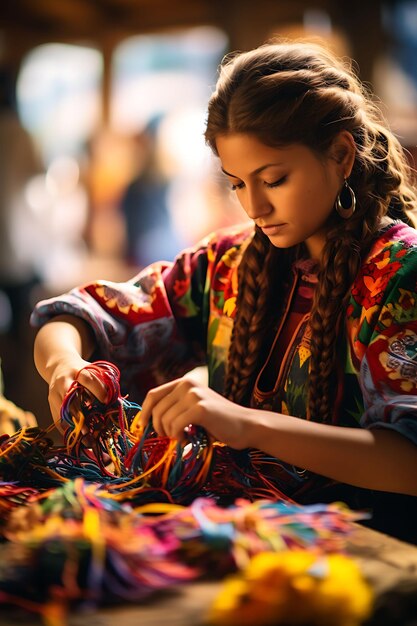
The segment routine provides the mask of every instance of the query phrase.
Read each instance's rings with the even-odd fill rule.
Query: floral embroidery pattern
[[[134,382],[137,389],[158,384],[181,366],[184,372],[198,364],[208,364],[210,385],[221,393],[223,387],[225,366],[236,307],[238,267],[244,250],[253,236],[253,229],[245,225],[219,231],[180,255],[173,264],[155,264],[144,270],[131,282],[119,284],[101,281],[73,290],[68,294],[39,303],[32,317],[32,324],[40,325],[55,315],[66,313],[74,314],[86,320],[94,332],[103,355],[117,364],[127,383]],[[345,344],[340,346],[340,394],[344,408],[336,418],[338,425],[368,425],[390,421],[394,427],[417,443],[417,232],[399,221],[384,233],[375,242],[352,287],[345,319]],[[303,334],[295,338],[293,348],[287,350],[290,360],[276,400],[284,412],[304,417],[307,404],[310,349],[309,326]],[[161,362],[173,364],[170,371]]]
[[[402,265],[395,253],[397,248],[390,242],[383,250],[371,258],[371,261],[365,265],[359,277],[352,289],[352,296],[367,310],[382,302],[385,296],[385,290],[392,277],[401,269]]]

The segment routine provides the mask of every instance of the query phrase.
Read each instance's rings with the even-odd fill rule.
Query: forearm
[[[366,488],[417,495],[417,446],[401,435],[391,430],[379,429],[368,430],[360,428],[347,428],[321,424],[287,416],[279,415],[266,411],[257,411],[256,419],[253,420],[249,433],[250,445],[260,449],[286,462],[326,476],[335,480]]]
[[[35,339],[34,348],[34,359],[35,365],[39,373],[46,382],[50,382],[51,376],[59,362],[68,357],[84,359],[88,359],[93,351],[94,347],[94,343],[91,331],[84,321],[75,317],[62,315],[57,317],[46,324],[39,330]]]

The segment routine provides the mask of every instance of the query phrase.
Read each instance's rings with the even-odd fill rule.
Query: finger
[[[174,394],[171,393],[169,405],[165,405],[165,408],[161,408],[162,402],[154,409],[153,418],[153,422],[157,424],[158,428],[170,438],[174,439],[183,440],[184,438],[184,433],[180,428],[176,428],[176,424],[180,423],[183,416],[187,409],[182,397],[178,396],[174,400]]]
[[[61,410],[62,402],[60,401],[55,401],[51,399],[49,402],[52,417],[55,425],[58,430],[61,434],[65,431],[64,430],[62,426],[61,414]]]
[[[97,378],[94,374],[90,372],[85,368],[78,373],[76,381],[81,385],[102,403],[105,403],[108,396],[108,389],[105,383]]]
[[[64,405],[64,401],[67,396],[68,392],[73,381],[70,377],[67,383],[60,386],[55,386],[51,388],[49,395],[49,403],[53,420],[56,426],[61,433],[64,433],[62,414],[62,410]]]
[[[195,410],[195,407],[191,407],[187,409],[179,411],[175,417],[171,420],[170,427],[171,437],[180,441],[184,441],[188,438],[187,429],[190,425],[196,425],[203,426],[203,421],[204,421],[200,412]]]
[[[149,391],[146,396],[141,406],[142,406],[139,420],[142,428],[144,429],[148,423],[151,418],[154,407],[157,401],[155,391],[156,393],[156,389]]]
[[[181,412],[186,409],[185,399],[187,395],[183,393],[182,387],[178,385],[174,387],[163,397],[159,401],[154,407],[152,413],[153,426],[157,425],[161,430],[165,432],[167,436],[171,436],[170,421],[174,419]]]
[[[184,394],[178,393],[178,387],[174,387],[174,389],[168,393],[153,407],[152,416],[153,428],[162,436],[172,437],[171,432],[170,422],[178,416],[185,408],[183,405]]]
[[[170,393],[173,388],[175,388],[178,383],[178,380],[175,380],[156,387],[148,392],[143,403],[140,417],[140,421],[142,428],[145,428],[151,417],[152,416],[154,407],[168,394]]]

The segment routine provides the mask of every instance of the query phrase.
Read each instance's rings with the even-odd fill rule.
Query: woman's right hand
[[[70,387],[76,380],[100,400],[105,399],[106,395],[106,387],[87,370],[82,369],[90,365],[89,356],[93,354],[95,346],[94,337],[89,327],[83,320],[70,315],[59,315],[40,328],[35,338],[34,347],[34,357],[35,365],[39,373],[49,386],[49,403],[53,419],[60,430],[60,416],[63,400]]]
[[[73,383],[76,381],[85,388],[101,402],[105,402],[108,391],[106,385],[102,382],[91,372],[87,369],[83,369],[92,363],[76,355],[72,355],[61,359],[56,365],[50,378],[48,399],[53,419],[58,428],[62,431],[60,416],[62,404],[66,394]]]

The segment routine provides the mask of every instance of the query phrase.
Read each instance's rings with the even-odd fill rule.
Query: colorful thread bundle
[[[139,600],[156,590],[194,579],[207,574],[223,575],[246,567],[254,555],[266,551],[280,551],[290,549],[310,549],[319,554],[341,549],[355,514],[336,505],[301,507],[281,502],[259,501],[252,503],[243,500],[223,509],[207,498],[197,499],[187,507],[162,503],[148,504],[136,509],[113,500],[102,486],[85,482],[82,478],[68,482],[62,487],[32,498],[28,506],[14,508],[2,533],[7,542],[0,547],[1,561],[8,566],[0,569],[0,603],[11,603],[40,612],[46,617],[57,612],[56,605],[98,605],[113,600]]]
[[[89,371],[106,385],[108,393],[105,403],[101,403],[75,380],[65,397],[61,411],[61,420],[65,428],[64,436],[65,446],[58,448],[54,447],[47,431],[36,428],[22,429],[14,435],[0,437],[0,476],[3,480],[35,485],[39,489],[56,486],[66,480],[81,476],[92,482],[106,483],[116,499],[124,500],[124,492],[129,491],[128,498],[138,504],[150,501],[165,501],[186,504],[198,496],[213,497],[224,503],[233,501],[236,497],[288,499],[262,471],[263,464],[278,462],[255,451],[235,451],[218,442],[210,443],[204,429],[193,427],[187,430],[188,443],[184,446],[170,439],[157,436],[150,423],[143,433],[139,425],[140,406],[121,396],[119,383],[120,373],[114,365],[106,362],[97,362],[88,366]]]
[[[0,567],[0,604],[14,604],[42,614],[48,626],[62,626],[62,615],[73,605],[98,605],[114,600],[138,600],[156,590],[185,582],[205,574],[223,574],[246,567],[254,555],[266,551],[307,549],[319,554],[342,549],[351,521],[363,517],[334,505],[301,507],[289,502],[273,484],[269,482],[248,452],[235,452],[219,443],[210,443],[204,431],[192,427],[186,446],[157,436],[150,424],[143,433],[139,426],[139,406],[120,396],[119,371],[107,362],[97,362],[88,369],[108,387],[106,403],[99,403],[76,380],[64,400],[61,416],[65,425],[64,446],[54,447],[48,430],[28,428],[0,439],[0,535],[0,563],[7,563],[7,567]]]

